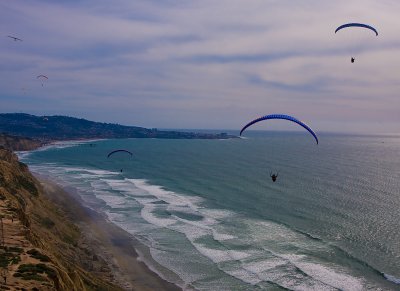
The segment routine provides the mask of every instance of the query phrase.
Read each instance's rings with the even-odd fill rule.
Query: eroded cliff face
[[[0,269],[1,273],[0,286],[1,290],[36,290],[120,290],[119,288],[106,282],[111,280],[111,272],[106,263],[92,252],[81,240],[82,236],[77,226],[68,221],[63,212],[43,196],[43,190],[40,184],[31,174],[27,166],[19,161],[15,154],[5,149],[0,149]]]
[[[15,136],[3,134],[0,134],[0,146],[6,149],[16,151],[24,151],[33,150],[38,148],[42,146],[42,142],[38,140],[29,138]]]

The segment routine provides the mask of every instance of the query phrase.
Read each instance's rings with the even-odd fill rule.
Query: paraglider
[[[353,27],[364,28],[370,30],[375,33],[376,36],[378,36],[378,31],[373,27],[369,25],[360,23],[346,23],[348,24],[344,24],[336,28],[335,33],[335,34],[339,31],[345,28],[349,28]],[[353,56],[351,59],[351,63],[353,63],[355,62],[355,58]]]
[[[118,150],[111,151],[107,156],[108,159],[111,155],[112,155],[119,152],[124,152],[130,154],[132,156],[133,156],[132,152],[131,152],[127,150],[122,149],[118,149]]]
[[[314,138],[317,144],[319,143],[318,138],[314,131],[307,125],[303,122],[291,116],[282,114],[273,114],[269,115],[266,115],[256,119],[250,122],[243,127],[240,132],[240,137],[244,131],[249,127],[254,124],[264,120],[275,119],[281,119],[290,121],[296,123],[306,129]],[[272,180],[272,182],[276,182],[279,172],[275,173],[277,174],[270,172],[270,176]]]
[[[13,39],[15,41],[22,41],[22,39],[12,36],[8,35],[8,37]]]
[[[249,127],[254,124],[264,120],[275,119],[282,119],[290,121],[298,124],[304,128],[313,136],[316,141],[317,145],[319,143],[318,138],[314,131],[307,125],[299,120],[291,116],[282,114],[273,114],[269,115],[263,116],[252,121],[247,124],[242,128],[240,132],[240,137],[244,131]]]
[[[48,77],[44,75],[39,75],[36,77],[39,81],[40,79],[42,83],[42,88],[43,86],[43,82],[49,79],[48,78]]]
[[[133,156],[132,152],[129,151],[124,149],[116,149],[118,150],[114,150],[110,152],[107,156],[107,158],[111,158],[109,157],[117,153],[121,152],[126,154],[130,154],[128,155]],[[120,170],[120,173],[124,172],[123,171],[122,167]]]

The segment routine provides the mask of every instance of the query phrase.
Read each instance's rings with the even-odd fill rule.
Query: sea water
[[[400,290],[400,136],[360,136],[321,134],[319,146],[305,133],[250,132],[245,139],[211,140],[124,139],[58,144],[26,154],[20,154],[21,159],[35,172],[48,175],[63,185],[75,187],[86,205],[106,215],[108,219],[131,234],[140,244],[135,246],[142,260],[163,278],[189,290]],[[107,158],[107,154],[114,149],[127,149],[134,154],[117,153]],[[273,183],[270,177],[271,172],[279,172],[277,182]]]

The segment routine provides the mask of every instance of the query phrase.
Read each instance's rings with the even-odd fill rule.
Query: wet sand
[[[170,291],[181,290],[178,286],[164,280],[151,270],[142,262],[138,260],[138,255],[134,248],[135,240],[130,234],[108,221],[102,216],[96,212],[82,205],[82,201],[74,189],[65,189],[49,180],[47,177],[35,175],[40,181],[48,198],[57,205],[65,212],[72,222],[79,226],[82,232],[83,238],[86,243],[91,246],[95,253],[100,256],[106,261],[113,272],[114,283],[127,290],[166,290]]]

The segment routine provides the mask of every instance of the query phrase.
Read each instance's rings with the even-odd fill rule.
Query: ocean
[[[28,153],[20,153],[20,158],[34,172],[47,175],[62,185],[76,188],[86,206],[105,215],[111,221],[131,234],[140,244],[135,246],[141,260],[162,277],[188,290],[400,290],[400,136],[358,136],[334,134],[321,134],[319,146],[308,134],[297,132],[249,132],[242,139],[214,140],[127,139],[61,143]],[[133,156],[120,152],[107,158],[107,154],[114,149],[125,149],[132,152]],[[270,172],[279,173],[277,181],[272,183]]]

